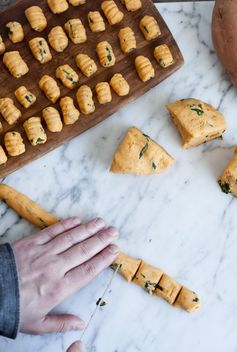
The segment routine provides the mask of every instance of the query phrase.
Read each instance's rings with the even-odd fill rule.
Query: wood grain
[[[162,17],[153,4],[151,0],[142,0],[143,4],[142,9],[133,13],[127,12],[119,0],[116,0],[117,4],[124,13],[124,20],[116,26],[110,26],[106,21],[106,32],[94,34],[90,31],[87,19],[87,15],[90,10],[100,10],[101,0],[93,2],[89,1],[80,7],[70,7],[68,11],[60,15],[53,15],[49,9],[46,1],[21,0],[0,12],[0,31],[7,46],[7,51],[18,50],[30,68],[30,73],[19,79],[12,78],[0,59],[0,97],[9,97],[15,100],[16,105],[22,112],[23,116],[15,126],[10,126],[2,119],[4,130],[0,137],[0,144],[4,146],[3,139],[4,133],[8,131],[16,131],[21,132],[26,146],[26,153],[18,157],[10,157],[5,165],[0,166],[0,178],[5,176],[54,149],[102,121],[118,110],[139,97],[168,77],[183,65],[183,57],[174,39]],[[98,63],[98,71],[93,77],[89,79],[80,74],[80,84],[87,84],[93,89],[96,111],[91,115],[87,116],[81,115],[79,121],[71,126],[64,126],[62,133],[51,133],[47,131],[48,140],[46,144],[33,147],[28,141],[22,125],[25,120],[32,116],[42,116],[41,111],[48,106],[54,106],[60,111],[59,105],[50,103],[38,87],[38,82],[42,75],[48,74],[54,77],[56,68],[61,64],[68,63],[76,70],[75,58],[78,53],[86,53]],[[59,24],[63,26],[69,18],[80,17],[87,30],[88,42],[80,45],[75,45],[71,42],[64,53],[56,53],[52,48],[53,59],[50,63],[42,65],[36,61],[32,55],[28,46],[28,41],[34,37],[41,36],[46,38],[52,27]],[[99,105],[94,88],[99,81],[109,81],[115,72],[121,72],[128,81],[131,87],[130,96],[122,98],[113,93],[113,102],[104,106]],[[37,4],[42,8],[48,20],[48,27],[40,34],[31,29],[24,15],[25,8]],[[156,77],[145,84],[140,81],[134,67],[134,61],[137,55],[143,55],[149,57],[156,70]],[[97,43],[106,39],[113,47],[117,61],[114,67],[106,69],[100,66],[95,51]],[[154,16],[158,21],[162,34],[158,39],[151,42],[145,40],[139,28],[139,21],[146,14]],[[137,50],[125,56],[121,51],[118,39],[118,31],[125,26],[129,26],[134,30],[137,41]],[[173,54],[175,62],[172,66],[166,69],[162,69],[155,60],[153,56],[153,51],[156,45],[164,43],[168,44]],[[36,95],[37,101],[28,111],[18,104],[14,96],[14,92],[21,84],[25,86]],[[19,21],[23,25],[25,33],[25,39],[22,43],[12,44],[7,37],[5,29],[6,23],[13,20]],[[67,95],[72,97],[76,105],[75,97],[78,87],[71,91],[64,87],[58,81],[61,91],[61,96]]]

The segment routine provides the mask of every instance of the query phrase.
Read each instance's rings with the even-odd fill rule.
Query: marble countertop
[[[171,307],[163,301],[145,294],[138,286],[128,284],[120,277],[116,278],[106,299],[108,304],[99,312],[85,337],[89,351],[100,352],[171,352],[213,352],[237,352],[237,336],[235,330],[237,315],[236,281],[237,277],[236,255],[237,251],[236,229],[237,225],[237,200],[221,192],[216,181],[232,155],[233,148],[237,143],[236,94],[219,63],[213,50],[210,34],[210,26],[213,3],[209,2],[157,5],[178,41],[186,61],[184,67],[174,75],[134,103],[125,108],[101,124],[62,147],[4,179],[6,183],[26,194],[47,209],[62,217],[79,214],[85,220],[98,214],[121,230],[120,248],[133,256],[141,257],[164,270],[182,283],[198,292],[203,302],[202,308],[193,315]],[[115,148],[130,125],[135,125],[157,140],[177,159],[176,165],[167,172],[158,176],[143,178],[110,174],[108,170]],[[192,96],[210,102],[225,114],[229,127],[222,140],[217,140],[191,150],[182,150],[179,135],[164,107],[167,102]],[[0,352],[64,352],[71,342],[79,338],[78,332],[40,337],[20,335],[15,342],[0,338]],[[77,314],[87,321],[111,274],[109,268],[89,285],[58,307],[56,311]],[[13,241],[34,232],[33,227],[21,219],[1,202],[0,206],[1,224],[1,241]]]

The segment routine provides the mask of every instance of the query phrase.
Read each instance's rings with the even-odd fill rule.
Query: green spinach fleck
[[[193,105],[189,105],[189,106],[191,110],[196,112],[198,116],[202,116],[204,114],[204,110],[203,109],[202,104],[191,104]]]
[[[103,300],[101,299],[103,298],[99,298],[97,302],[96,303],[97,306],[103,307],[104,306],[108,304]]]
[[[157,168],[157,166],[155,162],[153,160],[152,165],[152,167],[155,171]]]
[[[139,159],[141,159],[147,150],[149,145],[147,141],[146,143],[142,149],[141,150],[139,155]]]
[[[218,182],[220,187],[223,193],[224,192],[226,194],[227,194],[231,193],[230,186],[228,183],[224,182],[224,184],[220,179]]]

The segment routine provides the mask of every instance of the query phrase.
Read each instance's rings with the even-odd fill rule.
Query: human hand
[[[13,244],[13,249],[16,258],[19,274],[21,305],[20,314],[20,331],[25,333],[36,334],[40,334],[56,332],[63,332],[73,330],[79,330],[84,328],[84,322],[79,318],[73,315],[68,314],[60,315],[50,315],[49,312],[57,305],[69,296],[87,284],[97,275],[111,264],[118,254],[118,249],[116,245],[111,244],[118,236],[118,231],[112,227],[106,228],[103,219],[96,219],[82,225],[78,216],[64,220],[33,235],[20,240]],[[75,342],[70,348],[69,352],[82,351],[80,342]]]

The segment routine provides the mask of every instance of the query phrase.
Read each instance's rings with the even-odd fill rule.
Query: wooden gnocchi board
[[[3,138],[5,133],[9,131],[17,131],[21,133],[26,146],[26,152],[19,157],[9,157],[5,165],[0,166],[0,178],[5,176],[49,152],[102,121],[118,110],[142,95],[165,79],[182,66],[183,62],[183,57],[174,39],[165,22],[153,4],[151,0],[142,0],[143,8],[135,12],[128,12],[120,0],[114,0],[125,15],[123,21],[114,26],[110,26],[105,18],[106,31],[101,33],[91,33],[86,16],[90,10],[98,10],[102,13],[100,6],[103,0],[87,0],[86,4],[76,7],[70,6],[68,11],[59,15],[52,14],[46,1],[20,0],[0,12],[0,32],[7,47],[7,51],[18,50],[28,65],[30,70],[28,74],[18,79],[12,77],[2,62],[2,57],[0,57],[0,97],[9,97],[13,99],[16,105],[21,111],[23,115],[14,126],[10,126],[1,118],[3,125],[3,131],[0,137],[0,144],[4,146]],[[80,84],[88,84],[93,90],[96,110],[92,115],[86,116],[81,114],[79,120],[72,126],[64,126],[61,133],[51,133],[46,129],[48,140],[45,144],[34,147],[29,143],[23,128],[23,122],[31,116],[42,116],[41,111],[48,106],[54,106],[60,111],[59,104],[53,105],[44,95],[38,87],[38,83],[43,74],[48,74],[55,78],[55,69],[62,64],[67,63],[78,72],[75,62],[75,57],[79,52],[87,54],[96,61],[98,68],[97,73],[89,79],[80,74]],[[87,32],[88,40],[85,44],[75,45],[69,40],[69,47],[62,53],[57,53],[50,47],[54,60],[42,66],[33,56],[28,45],[28,41],[37,36],[47,37],[51,28],[57,25],[62,25],[71,18],[81,18]],[[127,80],[131,89],[128,97],[119,97],[113,92],[113,101],[109,104],[99,106],[94,87],[99,81],[109,81],[114,73],[122,73]],[[31,29],[24,14],[25,9],[33,5],[40,6],[47,18],[48,26],[43,32],[38,33]],[[138,77],[133,63],[137,55],[143,55],[149,57],[156,71],[156,77],[144,84]],[[99,63],[96,52],[96,44],[103,40],[107,40],[112,46],[116,56],[116,65],[111,68],[103,68]],[[150,42],[146,41],[139,28],[139,21],[145,15],[150,15],[156,18],[162,33],[160,37]],[[127,55],[122,54],[118,38],[119,29],[127,26],[131,27],[135,33],[137,41],[137,50]],[[170,48],[175,60],[173,65],[165,69],[160,67],[154,58],[153,51],[156,46],[166,43]],[[22,43],[14,44],[9,41],[5,27],[6,23],[13,20],[18,21],[24,26],[25,38]],[[37,102],[27,110],[18,103],[13,92],[21,85],[25,86],[37,96]],[[71,91],[67,89],[58,81],[61,91],[61,96],[67,95],[72,97],[77,105],[75,96],[78,87]]]

